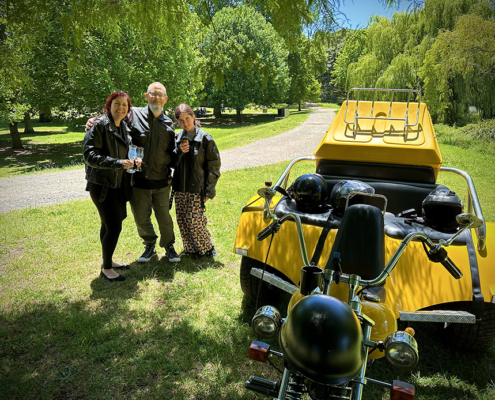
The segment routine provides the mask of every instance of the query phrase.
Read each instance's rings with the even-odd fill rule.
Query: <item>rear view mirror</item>
[[[275,192],[274,190],[267,187],[260,188],[257,192],[259,196],[266,200],[270,200],[275,196]]]
[[[456,219],[459,224],[463,227],[469,225],[470,225],[470,228],[477,228],[482,227],[484,223],[483,220],[472,214],[467,213],[463,213],[456,216]]]

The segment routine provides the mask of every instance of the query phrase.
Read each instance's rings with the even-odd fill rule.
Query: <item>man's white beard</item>
[[[160,114],[162,112],[163,108],[162,106],[155,104],[151,104],[153,103],[149,104],[149,107],[154,114]]]

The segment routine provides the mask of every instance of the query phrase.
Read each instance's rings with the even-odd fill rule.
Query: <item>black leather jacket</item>
[[[176,138],[175,148],[174,152],[177,158],[177,163],[173,179],[173,187],[175,191],[200,194],[203,197],[214,198],[216,194],[215,186],[220,176],[221,161],[219,151],[212,137],[207,133],[198,127],[196,127],[196,133],[190,144],[189,152],[183,154],[179,147],[183,136],[188,136],[183,129]]]
[[[83,155],[85,162],[86,178],[88,182],[103,185],[110,188],[120,188],[123,171],[122,159],[128,159],[128,147],[131,141],[126,124],[122,121],[120,125],[121,130],[125,133],[123,139],[119,134],[118,129],[112,120],[106,115],[96,120],[93,126],[85,135],[83,146]]]
[[[172,152],[174,148],[175,131],[172,129],[173,121],[162,113],[158,118],[154,116],[148,106],[144,107],[133,107],[133,119],[130,128],[130,134],[134,145],[144,148],[144,155],[142,169],[145,178],[151,180],[158,180],[167,179],[169,175],[169,165],[172,161]]]

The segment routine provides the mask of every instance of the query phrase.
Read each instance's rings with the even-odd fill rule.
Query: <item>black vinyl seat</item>
[[[376,207],[368,205],[359,204],[350,206],[345,212],[335,239],[329,259],[331,260],[335,252],[340,252],[342,272],[346,274],[356,274],[367,280],[375,279],[381,272],[385,265],[385,253],[384,220],[382,212]]]

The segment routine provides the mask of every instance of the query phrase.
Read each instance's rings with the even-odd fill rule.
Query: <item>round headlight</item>
[[[280,328],[282,319],[280,312],[276,308],[269,306],[264,306],[259,308],[252,320],[252,327],[256,334],[263,338],[267,339],[272,337],[276,335]]]
[[[385,343],[385,354],[388,361],[397,368],[402,369],[408,369],[413,367],[418,363],[419,357],[417,343],[415,339],[409,334],[402,331],[398,331],[388,336],[388,337]]]

